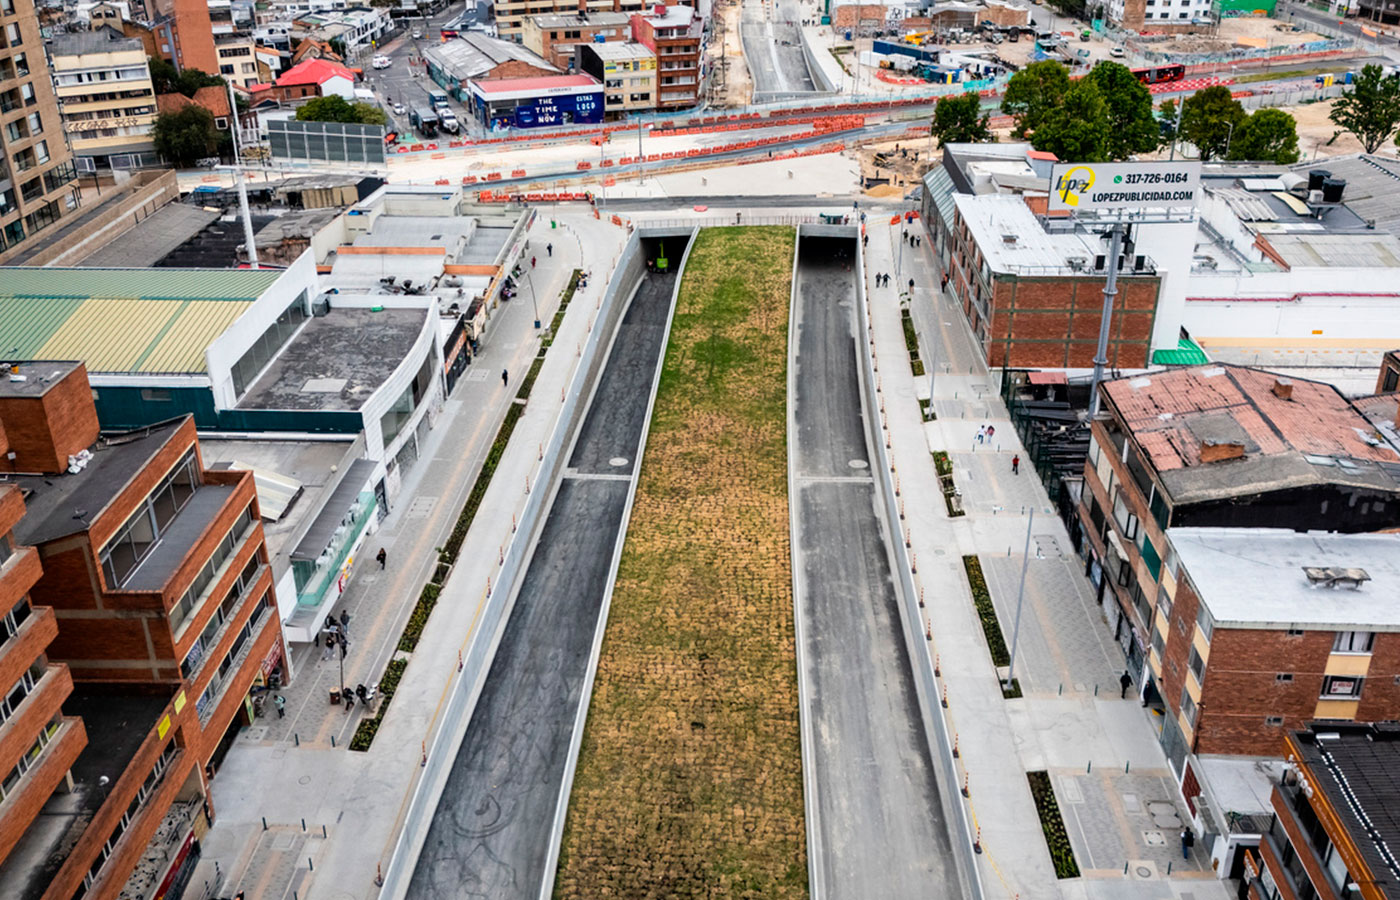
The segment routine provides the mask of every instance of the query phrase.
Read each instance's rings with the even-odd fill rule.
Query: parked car
[[[419,40],[423,38],[424,34],[423,30],[420,28],[414,28],[411,33],[411,37],[415,40]]]
[[[1126,53],[1124,48],[1120,46],[1114,46],[1110,51],[1110,56],[1114,58],[1121,58],[1125,57]]]
[[[403,116],[406,112],[406,106],[402,103],[394,103],[392,108],[395,115]]]
[[[443,132],[455,134],[460,133],[460,125],[454,113],[448,109],[442,109],[438,111],[439,119],[439,126]]]

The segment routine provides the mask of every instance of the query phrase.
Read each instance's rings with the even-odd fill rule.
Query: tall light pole
[[[1024,591],[1029,560],[1029,553],[1034,515],[1034,506],[1031,505],[1028,520],[1024,556],[1013,629],[1013,637],[1009,660],[1007,679],[1005,683],[1005,688],[1010,689],[1014,683],[1014,672],[1019,636],[1019,630],[1024,600]]]

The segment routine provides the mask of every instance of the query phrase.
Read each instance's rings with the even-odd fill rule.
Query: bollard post
[[[925,608],[924,589],[922,585],[920,585],[919,592],[919,599],[918,603],[920,608]]]
[[[911,572],[917,573],[917,554],[911,554]]]
[[[941,706],[945,709],[949,707],[947,696],[947,689],[946,684],[943,687],[941,695]]]
[[[524,478],[525,484],[524,492],[527,496],[530,492],[530,481],[528,473]]]
[[[539,443],[538,448],[538,460],[542,461],[543,457],[543,447],[542,443]]]
[[[307,829],[306,827],[306,823],[303,817],[300,821],[301,821],[301,830],[305,833]]]
[[[959,740],[959,736],[957,732],[955,732],[955,737],[952,752],[953,758],[960,758]]]
[[[491,593],[492,585],[490,576],[487,576],[486,581],[485,593],[488,598]]]
[[[323,839],[328,837],[327,826],[323,823],[322,829],[323,835]]]
[[[983,852],[980,840],[980,825],[978,825],[976,831],[973,847],[975,854],[980,854]]]
[[[1126,876],[1128,873],[1129,864],[1126,860],[1125,863],[1123,873]]]
[[[1170,877],[1174,860],[1169,860],[1166,874]]]
[[[1096,698],[1098,694],[1098,690],[1099,686],[1096,684],[1095,683],[1094,691],[1094,695]]]
[[[378,863],[376,865],[376,870],[375,885],[379,887],[383,887],[382,864]]]
[[[900,520],[905,520],[905,508],[904,501],[901,499],[899,503],[899,516]]]
[[[299,734],[294,732],[295,747],[299,747],[300,744],[299,739]]]
[[[335,737],[333,734],[330,736],[330,740],[332,748],[334,749],[336,745],[335,742]]]
[[[1063,692],[1063,682],[1061,682],[1058,689],[1057,694],[1058,695],[1062,696]]]
[[[941,654],[935,654],[935,662],[934,673],[936,677],[941,677]]]
[[[421,743],[421,754],[420,767],[425,767],[427,762],[426,749],[426,742],[424,739]]]
[[[931,621],[926,619],[926,640],[932,641],[931,626]]]
[[[458,658],[457,665],[457,671],[459,672],[463,671],[464,663],[461,649],[459,648],[457,654]]]
[[[1130,773],[1130,760],[1125,762],[1125,775]]]
[[[263,831],[269,830],[265,816],[261,817],[263,827]]]
[[[498,555],[498,565],[504,565],[504,544],[499,546]]]
[[[308,855],[308,867],[309,871],[314,871],[314,864],[312,858]]]
[[[896,497],[901,496],[901,487],[900,480],[898,476],[896,476],[895,481],[895,493]]]
[[[906,527],[905,542],[906,548],[912,547],[912,536],[910,528]]]
[[[512,533],[515,533],[517,529],[517,523],[516,516],[512,513]]]
[[[962,795],[965,797],[970,797],[970,787],[967,773],[965,769],[964,774],[964,781],[961,790]]]
[[[1091,774],[1092,770],[1092,760],[1089,760],[1086,767],[1086,775]]]

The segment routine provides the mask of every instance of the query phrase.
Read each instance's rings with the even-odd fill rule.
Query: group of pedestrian
[[[875,276],[875,287],[887,287],[889,283],[889,275],[886,273],[877,273]]]
[[[342,654],[348,649],[349,641],[348,629],[350,618],[348,611],[343,609],[338,619],[333,614],[327,614],[322,630],[323,648],[322,660],[330,659],[334,653],[336,647],[342,648]],[[385,552],[381,549],[381,554]]]
[[[995,433],[995,428],[991,425],[983,425],[979,427],[976,436],[976,443],[980,445],[986,443],[991,443]]]

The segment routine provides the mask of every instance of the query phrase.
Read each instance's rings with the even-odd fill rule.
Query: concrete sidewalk
[[[560,228],[550,229],[550,216],[542,214],[531,232],[540,318],[551,319],[569,274],[576,266],[595,271],[589,286],[576,294],[443,592],[369,753],[345,750],[364,711],[328,705],[328,690],[338,682],[338,661],[306,646],[297,652],[297,680],[285,690],[287,717],[279,720],[269,703],[257,725],[243,732],[212,786],[217,823],[202,842],[206,869],[216,860],[225,878],[223,895],[246,891],[247,900],[267,898],[375,897],[376,866],[387,862],[419,770],[418,760],[436,725],[436,714],[456,669],[458,653],[471,637],[488,578],[495,576],[499,549],[511,538],[513,518],[524,504],[526,479],[535,477],[538,447],[549,439],[578,360],[575,348],[584,341],[626,232],[581,213],[556,216]],[[445,406],[395,509],[366,546],[341,604],[351,613],[349,654],[345,661],[345,683],[375,682],[396,651],[399,634],[473,483],[503,416],[539,347],[529,296],[518,296],[495,314],[482,352],[465,373]],[[373,557],[380,545],[387,549],[388,567],[381,573]],[[511,372],[511,384],[502,389],[500,371]],[[543,253],[546,242],[554,245],[553,257]]]
[[[981,834],[980,868],[987,898],[1112,898],[1225,897],[1225,888],[1203,864],[1202,853],[1183,861],[1178,840],[1182,818],[1153,722],[1137,702],[1115,696],[1124,659],[1110,639],[1063,526],[1029,465],[1013,476],[1010,458],[1024,453],[959,310],[941,293],[931,239],[922,227],[912,228],[926,241],[920,249],[904,245],[902,266],[898,261],[902,227],[871,224],[865,271],[891,273],[891,288],[871,289],[875,352],[911,547],[934,638],[928,643],[947,689],[949,731],[957,736],[969,810]],[[971,597],[962,556],[978,555],[1009,647],[1030,512],[1033,508],[1032,542],[1015,672],[1026,697],[1005,701]],[[1081,873],[1078,879],[1057,881],[1024,773],[1049,771]],[[911,276],[915,282],[912,307],[922,356],[934,364],[935,422],[923,423],[917,399],[929,395],[928,377],[914,379],[900,322],[899,295]],[[949,519],[931,454],[933,450],[949,451],[967,515]],[[995,426],[995,442],[977,448],[975,432],[983,423]]]

